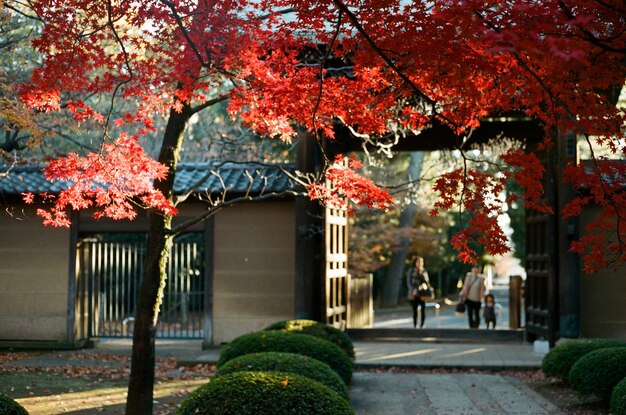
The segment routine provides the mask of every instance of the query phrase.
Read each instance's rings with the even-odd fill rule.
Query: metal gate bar
[[[145,259],[145,234],[101,234],[78,240],[78,281],[87,287],[89,315],[87,327],[90,337],[132,337],[135,308]],[[167,283],[157,326],[157,338],[203,338],[204,304],[204,246],[202,233],[188,233],[179,236],[174,240],[167,268]]]

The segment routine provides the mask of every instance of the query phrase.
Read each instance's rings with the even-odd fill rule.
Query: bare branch
[[[324,72],[324,66],[330,55],[335,42],[340,32],[341,26],[342,12],[343,11],[339,10],[337,20],[337,24],[335,32],[332,38],[330,43],[327,48],[326,52],[320,63],[319,70],[319,86],[318,93],[312,115],[312,122],[314,134],[316,134],[317,142],[320,143],[321,141],[319,136],[319,132],[317,126],[317,114],[321,100],[323,92]],[[321,153],[328,164],[329,161],[326,154],[322,149]]]
[[[181,32],[187,41],[197,59],[203,67],[210,67],[210,62],[206,62],[195,44],[192,40],[189,34],[182,21],[181,17],[178,13],[176,6],[172,1],[166,0],[159,0],[165,5],[171,9],[172,15],[176,22]]]
[[[245,202],[254,201],[263,201],[265,200],[284,197],[288,195],[299,196],[303,196],[304,193],[293,191],[283,191],[281,192],[273,192],[264,194],[261,196],[244,196],[226,200],[214,206],[209,207],[206,212],[192,219],[175,226],[169,233],[169,234],[174,236],[178,234],[192,226],[202,222],[211,217],[224,208]]]
[[[120,82],[116,85],[112,95],[109,108],[104,126],[103,139],[107,137],[109,126],[111,116],[114,108],[114,104],[117,94],[123,85],[130,83],[133,79],[133,73],[129,58],[130,59],[123,42],[119,36],[115,28],[114,21],[112,18],[112,7],[111,0],[107,0],[107,23],[115,37],[116,41],[120,45],[128,72],[128,78]]]
[[[190,109],[192,114],[194,114],[203,110],[220,102],[227,100],[230,96],[229,94],[224,94],[210,100],[208,100]]]
[[[626,48],[619,48],[613,47],[608,44],[609,40],[601,39],[596,36],[592,33],[586,29],[580,24],[574,24],[580,30],[583,35],[583,38],[598,47],[602,49],[607,51],[616,53],[625,54],[626,52]],[[567,6],[563,0],[558,0],[559,7],[565,16],[571,21],[575,19],[575,16],[571,9]]]
[[[251,201],[260,201],[275,198],[283,197],[288,195],[297,196],[305,196],[306,192],[293,189],[267,192],[267,177],[258,178],[263,181],[262,189],[256,194],[252,195],[252,190],[257,178],[252,175],[247,169],[242,172],[249,180],[243,195],[229,198],[228,189],[220,173],[220,168],[226,165],[238,164],[247,166],[254,165],[261,167],[271,168],[279,171],[287,176],[293,182],[304,186],[306,183],[297,175],[278,165],[261,163],[248,163],[222,162],[197,181],[187,193],[176,200],[177,204],[191,195],[191,194],[198,193],[200,185],[212,176],[215,176],[221,183],[222,190],[215,201],[209,194],[206,200],[209,204],[207,211],[200,215],[176,226],[171,230],[171,234],[175,235],[190,227],[207,219],[225,207],[244,202]]]
[[[39,16],[35,14],[30,14],[11,4],[11,2],[5,1],[4,6],[5,7],[24,17],[41,22],[43,22],[43,19]],[[17,4],[25,8],[27,8],[34,12],[31,7],[27,6],[22,3],[17,1],[13,1],[13,3]]]

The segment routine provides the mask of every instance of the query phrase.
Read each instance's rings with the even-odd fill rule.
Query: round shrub
[[[348,385],[352,377],[353,361],[336,345],[327,341],[311,336],[279,331],[262,331],[246,334],[238,337],[225,346],[222,351],[217,363],[218,368],[235,357],[252,353],[267,352],[272,351],[277,352],[296,353],[315,358],[329,365],[341,378]]]
[[[613,339],[603,339],[597,338],[595,339],[578,339],[565,342],[556,346],[545,355],[542,361],[542,371],[548,376],[555,376],[563,380],[567,380],[571,368],[579,358],[594,350],[610,347],[626,346],[626,343]]]
[[[309,335],[327,340],[335,344],[344,350],[351,359],[355,357],[354,349],[352,341],[346,333],[332,326],[312,320],[300,319],[290,320],[277,322],[267,327],[265,330],[280,330],[295,333]]]
[[[574,389],[584,394],[593,394],[604,399],[610,398],[613,389],[626,375],[626,347],[613,347],[595,350],[581,357],[572,367],[569,374],[569,381]]]
[[[18,403],[14,400],[6,395],[0,392],[0,414],[5,415],[29,415],[25,408]]]
[[[293,373],[305,376],[327,386],[346,399],[348,399],[347,389],[345,384],[336,372],[335,372],[326,364],[318,360],[311,357],[293,353],[271,352],[264,352],[239,356],[230,360],[220,367],[215,374],[215,378],[229,373],[243,371],[267,371]]]
[[[626,415],[626,377],[615,386],[612,392],[610,403],[611,413],[614,415]]]
[[[233,415],[263,415],[286,414],[313,415],[354,415],[349,403],[328,387],[304,376],[291,373],[271,372],[235,372],[215,378],[192,393],[189,397],[185,399],[177,413],[179,415]]]

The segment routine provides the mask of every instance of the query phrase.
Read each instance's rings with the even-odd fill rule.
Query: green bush
[[[584,394],[593,394],[604,399],[609,399],[613,389],[626,375],[626,347],[613,347],[595,350],[581,357],[572,367],[569,374],[569,381],[574,389]]]
[[[348,399],[348,392],[345,384],[336,372],[331,369],[327,364],[311,357],[293,353],[271,352],[263,352],[238,356],[222,365],[216,372],[215,377],[221,376],[229,373],[243,371],[267,371],[293,373],[305,376],[309,378],[317,381],[329,387],[346,399]]]
[[[329,365],[341,378],[348,385],[352,377],[353,361],[337,346],[330,342],[311,336],[279,331],[262,331],[243,335],[235,339],[224,347],[217,363],[218,368],[235,357],[252,353],[275,351],[276,352],[296,353],[315,358]]]
[[[211,382],[201,387],[184,400],[177,414],[182,415],[264,415],[287,414],[310,415],[354,415],[349,403],[328,387],[304,376],[291,373],[269,372],[235,372],[214,378]]]
[[[615,386],[612,392],[610,403],[611,413],[614,415],[626,415],[626,377]]]
[[[568,341],[558,345],[548,352],[542,361],[542,371],[548,376],[555,376],[563,380],[567,380],[571,368],[578,359],[588,353],[595,350],[610,347],[626,346],[626,343],[613,339],[579,339]]]
[[[25,408],[24,408],[18,403],[14,400],[6,395],[0,392],[0,415],[28,415],[28,413]]]
[[[348,335],[343,331],[329,325],[311,320],[301,319],[294,320],[290,320],[277,322],[267,327],[265,330],[280,330],[294,333],[310,335],[330,341],[340,347],[347,353],[349,357],[354,358],[355,356],[353,344]]]

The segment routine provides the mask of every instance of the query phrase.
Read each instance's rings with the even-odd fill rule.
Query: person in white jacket
[[[480,323],[480,308],[485,295],[486,290],[485,277],[480,273],[480,269],[478,265],[474,265],[471,271],[466,275],[462,289],[459,294],[460,298],[465,302],[467,311],[469,327],[472,328],[478,328]]]

